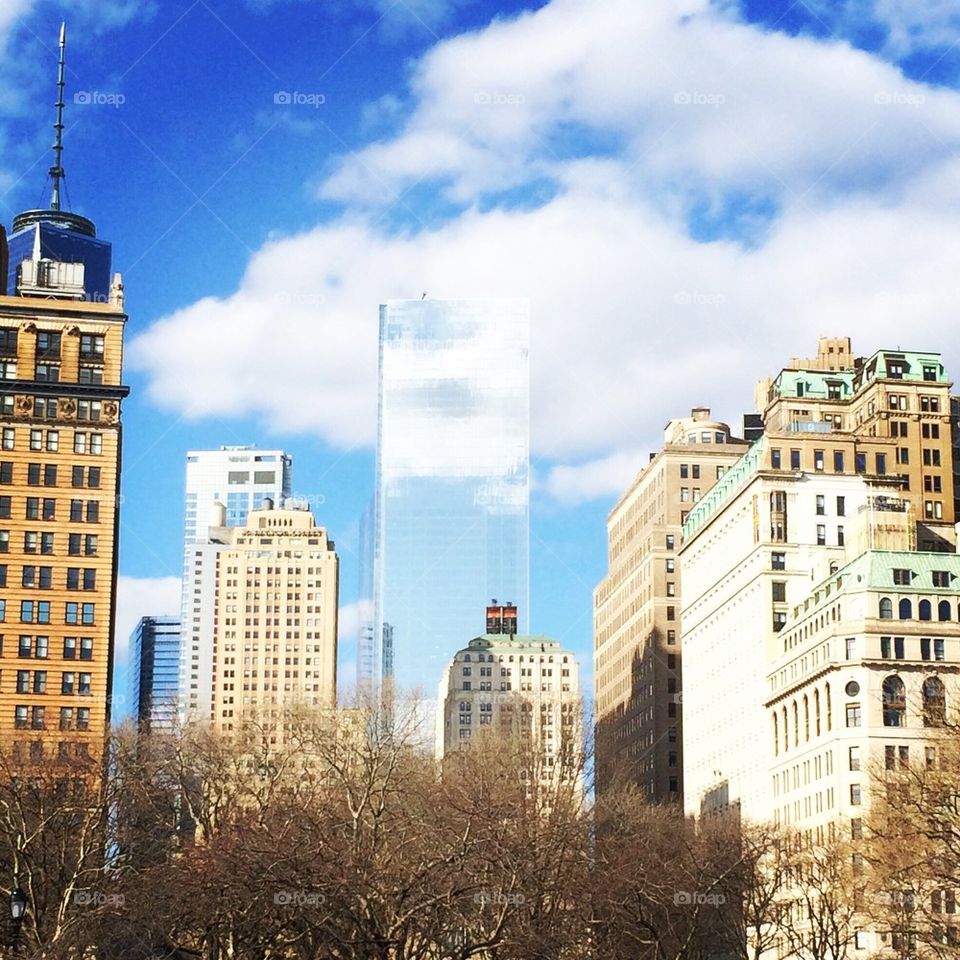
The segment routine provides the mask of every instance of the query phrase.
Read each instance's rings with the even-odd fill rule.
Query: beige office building
[[[541,635],[516,635],[517,609],[512,606],[487,608],[487,630],[456,653],[445,670],[439,686],[436,738],[436,755],[439,760],[485,735],[527,738],[536,749],[544,780],[549,781],[569,776],[581,777],[579,762],[583,751],[579,663],[574,655],[561,647],[560,642]]]
[[[709,408],[696,408],[689,417],[668,421],[663,444],[608,516],[608,572],[594,592],[594,652],[597,723],[597,781],[599,790],[621,777],[639,784],[651,800],[678,802],[682,795],[682,681],[680,635],[681,573],[678,558],[682,525],[688,513],[748,447],[746,442],[730,435],[729,426],[711,419]]]
[[[281,741],[284,716],[299,709],[332,708],[336,703],[336,685],[339,559],[325,529],[318,526],[312,514],[304,509],[274,509],[268,500],[265,509],[251,511],[245,526],[211,528],[209,540],[223,544],[216,554],[216,619],[214,627],[213,720],[214,729],[229,733],[253,723],[268,727],[276,723],[276,739]]]

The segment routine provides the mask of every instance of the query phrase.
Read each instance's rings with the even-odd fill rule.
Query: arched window
[[[784,752],[788,752],[789,746],[788,715],[786,707],[785,705],[782,709],[783,742],[783,748]]]
[[[799,716],[798,705],[796,701],[793,701],[792,706],[792,716],[794,735],[794,745],[795,747],[799,745]]]
[[[773,724],[773,743],[775,756],[779,755],[779,749],[780,745],[779,738],[779,729],[777,713],[774,711],[772,716]]]
[[[804,741],[808,742],[810,738],[810,717],[808,696],[804,695],[803,702],[804,735]]]
[[[818,690],[814,690],[814,700],[815,736],[819,737],[821,733],[820,695]]]
[[[895,674],[884,679],[882,687],[883,705],[883,721],[885,727],[905,727],[906,715],[905,688],[902,680]]]
[[[949,621],[951,618],[951,606],[949,600],[941,600],[938,605],[938,619],[941,621]]]
[[[899,619],[904,620],[912,619],[912,602],[907,598],[902,598],[899,603]]]
[[[932,609],[930,601],[926,599],[920,601],[918,609],[918,615],[920,620],[928,621],[932,619]]]
[[[464,656],[464,662],[470,662],[472,658],[471,659],[471,654],[467,653]]]
[[[944,686],[941,680],[936,676],[925,679],[923,686],[923,715],[924,725],[933,727],[944,725],[946,718],[946,703]]]
[[[826,720],[826,729],[828,733],[832,730],[832,706],[830,685],[828,682],[825,686],[825,698]]]
[[[879,615],[881,619],[893,619],[893,610],[892,601],[889,597],[880,598],[879,605]]]

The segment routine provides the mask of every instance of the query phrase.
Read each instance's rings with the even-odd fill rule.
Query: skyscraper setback
[[[367,628],[366,680],[376,683],[391,675],[400,687],[422,686],[432,691],[455,646],[474,633],[476,614],[492,597],[520,607],[520,632],[526,634],[529,599],[529,304],[520,300],[424,301],[390,301],[380,309],[379,423],[373,537],[373,625]]]

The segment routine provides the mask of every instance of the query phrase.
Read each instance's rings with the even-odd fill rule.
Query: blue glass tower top
[[[39,230],[39,258],[62,263],[84,263],[84,300],[108,302],[112,275],[112,247],[110,243],[97,238],[95,223],[84,216],[61,209],[61,186],[66,177],[62,162],[66,32],[65,25],[61,25],[59,45],[58,98],[55,124],[54,163],[48,171],[53,184],[49,209],[33,209],[21,213],[14,218],[7,244],[9,257],[6,278],[0,276],[0,292],[15,294],[17,290],[18,270],[22,262],[35,257]]]
[[[94,224],[85,218],[73,214],[50,210],[34,210],[18,215],[13,221],[13,232],[8,239],[9,261],[6,289],[11,293],[16,292],[18,269],[22,261],[32,258],[38,227],[40,234],[40,250],[42,258],[64,263],[84,263],[84,300],[108,303],[112,273],[112,244],[96,238]],[[79,228],[82,223],[89,224],[90,232],[84,232]]]

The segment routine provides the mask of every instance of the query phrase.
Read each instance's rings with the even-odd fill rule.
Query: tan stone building
[[[213,692],[213,727],[228,734],[252,723],[268,728],[276,722],[275,740],[282,741],[284,716],[299,709],[332,708],[336,703],[336,683],[339,561],[332,542],[307,509],[273,509],[268,500],[266,509],[251,511],[244,528],[211,528],[211,540],[224,544],[216,554],[216,617],[214,629]]]
[[[457,652],[444,672],[439,687],[436,732],[436,757],[440,760],[484,735],[529,738],[541,763],[542,780],[581,775],[582,737],[581,697],[578,660],[557,641],[541,635],[516,635],[517,607],[488,606],[486,631]]]
[[[109,723],[117,569],[117,545],[121,433],[120,406],[129,389],[120,384],[125,317],[120,276],[115,275],[108,302],[84,301],[84,263],[58,263],[40,255],[40,227],[37,223],[35,255],[15,265],[17,281],[11,296],[0,296],[0,596],[0,651],[5,662],[0,675],[0,738],[28,760],[64,759],[99,755]]]
[[[757,402],[776,462],[769,464],[772,468],[831,473],[853,472],[866,477],[893,477],[898,479],[902,498],[910,503],[918,520],[917,547],[924,551],[954,551],[956,544],[951,395],[940,354],[886,349],[865,358],[853,358],[849,339],[821,339],[817,360],[796,360],[774,379],[759,382]]]
[[[608,573],[594,593],[594,653],[597,724],[597,778],[599,790],[619,776],[640,784],[651,800],[680,801],[682,793],[682,678],[679,622],[681,574],[678,559],[682,526],[687,514],[749,446],[731,434],[728,425],[712,420],[709,409],[698,408],[687,418],[672,420],[666,425],[664,443],[608,516]]]

